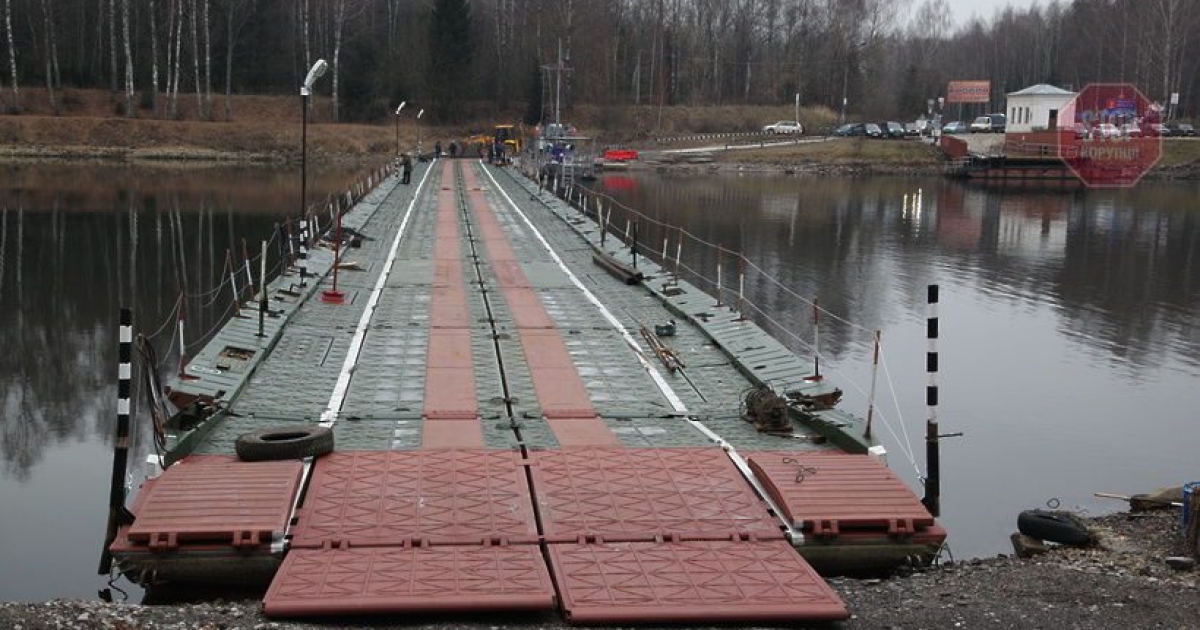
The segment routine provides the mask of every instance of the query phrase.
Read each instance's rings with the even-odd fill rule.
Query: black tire
[[[1032,538],[1066,545],[1079,546],[1089,545],[1092,541],[1092,537],[1086,525],[1075,515],[1060,511],[1034,510],[1027,510],[1020,513],[1018,517],[1018,530],[1023,534]]]
[[[307,457],[318,457],[332,452],[334,448],[334,436],[331,428],[314,425],[306,426],[269,428],[243,434],[235,440],[235,450],[240,460],[250,462],[301,459]]]

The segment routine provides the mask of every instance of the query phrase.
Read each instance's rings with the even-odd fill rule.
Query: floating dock
[[[343,304],[320,299],[330,287],[334,251],[318,246],[307,254],[308,282],[289,272],[267,285],[269,311],[261,337],[252,303],[191,360],[169,394],[185,410],[167,422],[166,469],[144,485],[110,549],[120,571],[140,583],[234,581],[269,586],[262,606],[270,617],[556,610],[572,623],[798,622],[845,619],[849,612],[820,574],[887,569],[906,562],[930,562],[946,535],[908,488],[870,450],[860,419],[828,405],[841,394],[785,347],[734,310],[610,236],[602,246],[597,222],[512,169],[463,160],[418,164],[411,186],[388,175],[344,216],[344,225],[362,238],[360,247],[342,250],[339,283]],[[779,394],[787,429],[747,421],[745,397],[767,384]],[[317,436],[327,428],[335,439],[332,453],[300,458],[286,448],[292,438]],[[263,431],[254,460],[238,457],[241,441]]]

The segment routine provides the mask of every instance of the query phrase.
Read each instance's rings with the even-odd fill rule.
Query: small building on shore
[[[1026,133],[1040,131],[1054,131],[1064,126],[1069,129],[1073,124],[1072,116],[1068,116],[1066,110],[1070,108],[1077,93],[1047,84],[1038,84],[1007,94],[1007,133]]]

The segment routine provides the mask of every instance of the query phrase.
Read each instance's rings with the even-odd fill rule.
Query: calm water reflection
[[[707,239],[742,251],[799,295],[819,297],[821,305],[855,324],[821,321],[821,351],[833,357],[849,410],[864,414],[870,379],[871,330],[881,329],[888,371],[880,377],[880,391],[895,390],[899,403],[878,398],[890,427],[882,433],[892,467],[917,487],[915,469],[904,452],[912,446],[923,471],[925,284],[941,284],[941,430],[966,432],[966,437],[943,444],[943,509],[954,552],[961,557],[1007,552],[1017,513],[1057,497],[1063,505],[1101,513],[1124,507],[1092,498],[1093,491],[1132,493],[1193,480],[1200,427],[1193,415],[1200,406],[1200,342],[1194,328],[1200,296],[1200,188],[1195,184],[1146,184],[1134,191],[1091,191],[1076,194],[987,192],[936,179],[808,179],[753,177],[687,177],[611,174],[596,186],[663,221],[679,224]],[[747,296],[803,339],[810,339],[809,308],[770,284],[748,283]],[[790,344],[802,355],[810,351],[793,339]],[[919,193],[922,204],[904,203]]]
[[[1200,370],[1193,323],[1200,289],[1200,192],[1195,185],[1146,185],[1135,191],[1060,195],[987,193],[936,180],[807,180],[754,177],[669,177],[632,173],[598,182],[630,205],[748,256],[799,295],[812,296],[851,323],[822,320],[821,343],[853,412],[863,413],[869,380],[870,330],[882,329],[887,371],[880,403],[891,429],[882,431],[893,468],[915,484],[916,473],[905,452],[911,445],[920,457],[924,415],[924,285],[942,284],[942,429],[966,431],[967,437],[944,445],[944,514],[956,557],[1004,553],[1018,510],[1042,505],[1050,497],[1094,511],[1118,509],[1091,499],[1093,491],[1129,493],[1192,480],[1200,427],[1190,416],[1200,405]],[[226,248],[240,256],[242,237],[255,244],[297,206],[295,172],[240,168],[142,171],[128,167],[0,167],[0,390],[4,424],[0,436],[0,531],[0,600],[91,596],[104,582],[94,575],[103,528],[115,408],[116,314],[119,304],[133,304],[139,329],[148,335],[170,313],[181,287],[189,294],[189,339],[212,327],[228,306],[228,296],[205,296],[222,271]],[[773,318],[805,340],[811,335],[808,307],[751,273],[746,294]],[[314,197],[349,183],[350,168],[309,175]],[[685,262],[701,270],[716,266],[711,254],[685,250]],[[921,189],[921,204],[904,204]]]
[[[0,497],[5,503],[0,525],[6,539],[0,550],[0,601],[93,596],[104,582],[95,576],[107,502],[107,482],[116,412],[117,310],[120,305],[134,306],[136,327],[149,336],[170,313],[181,290],[196,297],[188,300],[189,344],[210,328],[231,305],[230,294],[200,295],[217,284],[228,248],[241,260],[242,237],[254,243],[271,235],[274,223],[299,209],[298,178],[294,171],[251,168],[140,169],[120,166],[36,166],[0,166],[0,435]],[[309,173],[313,200],[347,185],[356,169],[339,167]],[[150,442],[143,438],[137,446],[144,455]]]

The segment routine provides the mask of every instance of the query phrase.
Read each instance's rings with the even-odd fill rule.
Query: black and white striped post
[[[723,281],[722,272],[724,253],[724,248],[718,244],[717,249],[716,282],[716,302],[715,306],[719,307],[723,306]]]
[[[937,414],[938,398],[938,388],[937,381],[938,363],[937,340],[939,335],[938,326],[938,285],[932,284],[927,287],[928,295],[927,339],[928,345],[926,362],[928,378],[926,397],[928,412],[926,431],[926,465],[925,494],[921,502],[935,518],[940,515],[940,464],[939,441],[941,437],[951,437],[939,435]]]
[[[115,538],[119,526],[132,521],[125,507],[125,480],[130,442],[130,430],[133,328],[132,323],[132,309],[122,306],[119,313],[119,348],[117,414],[116,436],[110,486],[109,513],[106,535],[98,573],[102,575],[110,572],[112,559],[108,549]]]
[[[299,286],[305,287],[307,278],[307,266],[308,236],[307,232],[308,226],[308,222],[307,217],[302,217],[299,224],[300,228],[297,260],[300,276]]]
[[[820,314],[819,299],[815,296],[812,301],[812,314],[814,341],[813,342],[814,364],[814,372],[811,378],[815,381],[823,380],[820,369],[820,339],[819,330]]]
[[[632,267],[637,270],[639,235],[638,231],[639,227],[639,222],[635,220],[632,224],[631,245],[630,244],[632,259]]]
[[[247,281],[246,285],[248,293],[253,297],[254,285],[253,274],[251,268],[251,259],[249,255],[249,250],[246,238],[242,238],[243,265]]]
[[[277,235],[280,260],[280,275],[286,275],[290,266],[289,253],[289,247],[290,243],[283,226],[278,223],[274,223],[275,231]]]
[[[268,241],[262,239],[261,244],[260,271],[259,282],[259,300],[258,337],[264,337],[265,318],[268,308],[268,301],[265,289],[266,284],[265,281],[267,261]]]

